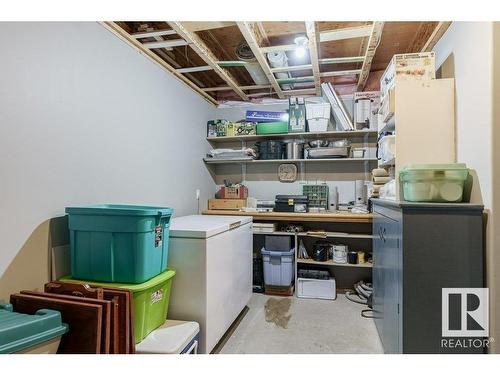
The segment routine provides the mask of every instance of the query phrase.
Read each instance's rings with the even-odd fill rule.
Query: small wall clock
[[[297,166],[294,164],[288,163],[284,163],[286,164],[280,164],[278,169],[278,173],[279,181],[282,182],[292,182],[296,181],[297,177]]]

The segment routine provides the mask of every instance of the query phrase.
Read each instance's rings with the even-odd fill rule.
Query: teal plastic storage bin
[[[69,216],[70,241],[71,253],[71,268],[72,278],[108,282],[135,283],[141,283],[156,276],[167,269],[168,259],[169,226],[173,211],[171,208],[127,205],[111,205],[107,204],[84,207],[69,207],[65,209]]]
[[[55,354],[57,350],[62,335],[68,331],[67,325],[62,322],[60,312],[47,309],[38,310],[34,315],[23,314],[14,312],[11,304],[4,304],[0,303],[0,354],[17,353],[36,354],[34,353],[47,354]]]

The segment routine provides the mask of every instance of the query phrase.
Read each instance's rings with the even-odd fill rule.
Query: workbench
[[[254,221],[276,221],[299,222],[316,222],[339,223],[372,223],[373,215],[371,214],[354,214],[349,212],[339,211],[334,213],[330,212],[320,213],[312,213],[272,212],[252,212],[223,210],[204,210],[201,214],[208,215],[219,215],[242,216],[252,216]]]

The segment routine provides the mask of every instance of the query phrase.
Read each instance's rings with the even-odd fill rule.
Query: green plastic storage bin
[[[0,354],[17,353],[24,353],[28,354],[33,353],[55,354],[57,350],[61,336],[68,331],[67,325],[62,322],[60,312],[47,309],[38,310],[34,315],[25,314],[13,312],[13,308],[11,304],[6,304],[0,303]]]
[[[87,283],[96,286],[119,288],[130,289],[133,294],[134,326],[135,344],[139,343],[151,332],[163,324],[167,317],[170,293],[172,284],[172,279],[175,274],[175,269],[168,269],[168,270],[153,278],[143,283],[139,284],[109,283],[97,282],[86,280],[80,280],[70,277],[64,277],[60,280],[70,280],[82,283]]]
[[[288,122],[269,122],[267,123],[258,123],[256,128],[256,132],[258,135],[273,134],[277,134],[288,133]]]
[[[168,249],[170,220],[173,212],[171,208],[159,207],[103,204],[84,207],[67,207],[65,212],[69,214],[70,243],[71,253],[71,269],[72,277],[79,279],[108,282],[141,283],[156,276],[167,269],[168,263]]]
[[[469,173],[465,164],[457,163],[451,164],[410,164],[403,167],[400,171],[399,177],[402,187],[404,200],[414,202],[462,202],[464,185]]]

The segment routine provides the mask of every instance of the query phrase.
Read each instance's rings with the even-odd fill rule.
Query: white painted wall
[[[490,208],[492,200],[492,172],[491,168],[492,152],[491,134],[492,130],[492,99],[491,95],[492,87],[492,22],[453,22],[450,27],[435,47],[436,57],[436,66],[439,67],[449,56],[453,54],[454,66],[454,75],[456,82],[456,125],[457,161],[465,163],[477,173],[472,199],[477,203],[483,203],[486,208]]]
[[[495,353],[500,353],[500,347],[497,342],[500,337],[500,298],[499,271],[500,259],[498,255],[499,242],[495,238],[494,230],[498,213],[493,211],[493,205],[498,206],[498,195],[494,192],[499,187],[494,185],[494,171],[500,167],[494,163],[494,156],[499,154],[493,146],[494,131],[493,108],[499,104],[494,102],[493,89],[493,69],[498,73],[499,66],[494,64],[493,52],[500,47],[494,44],[492,22],[453,22],[450,27],[435,47],[436,57],[436,67],[440,66],[452,55],[453,64],[445,63],[447,70],[452,70],[456,81],[456,100],[457,154],[458,162],[464,162],[475,171],[473,190],[471,201],[475,203],[483,203],[488,216],[486,231],[486,263],[487,285],[490,289],[490,337],[496,338],[490,350]]]
[[[215,108],[186,86],[120,40],[97,23],[0,23],[0,44],[2,48],[0,64],[0,237],[2,242],[0,256],[0,278],[23,247],[29,244],[25,260],[47,250],[48,233],[44,225],[41,235],[35,236],[32,232],[49,218],[64,215],[65,206],[104,203],[148,204],[173,207],[177,216],[196,213],[195,189],[202,189],[202,208],[215,189],[214,183],[202,161],[202,155],[210,148],[205,139],[206,121],[213,116]],[[23,269],[9,270],[9,275],[18,272],[18,288],[33,286],[23,282]],[[42,263],[47,256],[41,255]]]

